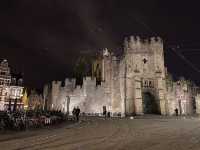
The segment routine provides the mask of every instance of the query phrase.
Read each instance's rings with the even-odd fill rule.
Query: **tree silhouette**
[[[81,56],[77,61],[74,68],[74,73],[76,80],[76,85],[82,85],[83,83],[83,78],[87,76],[91,76],[91,58],[88,58]]]

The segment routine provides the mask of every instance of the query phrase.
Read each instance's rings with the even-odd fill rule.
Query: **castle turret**
[[[102,68],[102,81],[106,82],[109,81],[110,81],[111,77],[111,73],[110,75],[111,71],[111,67],[112,59],[111,54],[107,48],[105,48],[104,50],[103,48],[103,53]]]
[[[130,36],[129,40],[128,41],[128,50],[132,51],[136,51],[140,49],[141,47],[141,40],[139,36],[133,37],[135,36]]]
[[[165,78],[165,73],[164,58],[163,42],[162,39],[159,37],[151,37],[150,43],[150,47],[153,52],[154,56],[154,67],[156,75],[157,76],[161,76],[159,77]]]
[[[76,79],[74,78],[71,79],[67,78],[65,80],[65,87],[72,90],[75,88],[76,84]]]
[[[51,97],[52,101],[51,99],[52,104],[51,109],[57,109],[58,105],[58,103],[57,103],[59,95],[60,95],[61,81],[52,81],[52,86]]]

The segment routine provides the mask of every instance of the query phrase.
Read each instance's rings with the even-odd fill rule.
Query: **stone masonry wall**
[[[81,112],[90,113],[92,114],[97,113],[102,113],[103,109],[103,106],[106,106],[109,111],[109,108],[110,96],[106,95],[105,89],[103,84],[100,86],[96,86],[96,81],[94,78],[92,81],[91,77],[86,77],[83,82],[83,84],[82,89],[79,85],[75,88],[71,87],[74,85],[70,83],[68,79],[66,79],[67,83],[64,87],[60,87],[60,82],[53,82],[54,85],[52,85],[52,103],[54,107],[52,108],[63,111],[66,110],[66,104],[67,96],[71,97],[70,98],[69,111],[71,113],[73,109],[73,108],[78,106],[81,110]]]
[[[66,103],[67,97],[70,97],[69,111],[71,112],[73,108],[79,106],[82,112],[89,113],[102,113],[104,105],[107,110],[113,113],[121,113],[123,117],[125,113],[130,114],[143,114],[144,93],[148,92],[154,96],[158,105],[159,103],[158,110],[164,115],[173,115],[175,108],[179,108],[179,113],[185,115],[193,113],[193,98],[194,96],[190,86],[184,81],[179,82],[181,83],[170,81],[171,85],[168,84],[166,70],[164,64],[164,53],[162,40],[158,37],[153,37],[149,39],[142,39],[138,37],[131,36],[125,39],[124,44],[124,55],[119,59],[112,53],[106,49],[103,50],[102,61],[102,84],[96,87],[96,80],[89,77],[84,78],[82,87],[75,87],[75,79],[65,79],[65,87],[61,87],[61,81],[53,81],[52,84],[50,106],[54,109],[58,109],[66,112]],[[200,96],[196,96],[196,102],[197,112],[200,113],[199,104],[198,100]],[[151,84],[151,87],[146,87],[145,83]]]

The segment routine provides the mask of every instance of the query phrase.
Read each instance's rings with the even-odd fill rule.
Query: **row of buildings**
[[[125,39],[123,49],[123,55],[116,57],[113,52],[109,51],[108,49],[104,49],[98,58],[93,64],[92,73],[91,77],[84,77],[82,86],[76,86],[76,79],[70,79],[66,78],[64,87],[62,85],[62,81],[52,81],[52,84],[45,85],[44,90],[44,96],[48,109],[53,109],[60,110],[71,113],[74,107],[79,106],[82,112],[89,114],[102,114],[103,108],[110,112],[113,116],[121,114],[121,116],[130,115],[154,114],[173,115],[176,107],[181,115],[189,115],[197,113],[200,113],[199,88],[189,81],[182,78],[175,82],[167,71],[164,60],[164,51],[162,38],[157,37],[153,37],[149,39],[143,39],[139,37],[131,36]]]
[[[4,110],[13,109],[15,102],[17,108],[15,109],[21,109],[23,108],[23,104],[21,100],[21,99],[23,95],[23,79],[21,75],[17,74],[15,74],[11,73],[10,66],[9,68],[8,62],[6,59],[2,59],[1,61],[0,59],[0,110]],[[12,108],[7,108],[10,107]]]
[[[7,60],[6,59],[2,59],[1,61],[0,59],[0,111],[13,110],[13,109],[20,110],[29,110],[40,109],[44,108],[44,103],[42,94],[37,94],[39,93],[35,90],[30,89],[30,90],[25,89],[24,85],[23,84],[23,78],[21,74],[12,73]]]

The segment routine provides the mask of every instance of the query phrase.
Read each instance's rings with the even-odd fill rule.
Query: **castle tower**
[[[51,109],[57,110],[58,109],[58,105],[59,105],[57,101],[58,101],[58,98],[60,94],[61,82],[62,81],[53,81],[52,83],[51,98],[51,106],[52,104]]]
[[[166,109],[167,110],[168,110],[166,100],[166,75],[164,63],[164,56],[163,43],[161,38],[159,37],[152,37],[150,41],[151,47],[154,53],[154,64],[155,74],[156,80],[155,78],[156,84],[156,88],[157,96],[159,101],[160,107],[160,111],[162,115],[166,115],[167,113]]]
[[[102,65],[102,72],[101,77],[102,75],[102,81],[104,84],[105,94],[108,99],[109,103],[109,108],[110,110],[112,106],[111,101],[112,95],[111,97],[112,92],[111,94],[112,90],[111,88],[112,86],[112,68],[113,70],[112,66],[113,68],[112,63],[112,56],[108,49],[106,47],[104,50],[103,48],[103,52],[102,56],[103,54]]]
[[[142,39],[139,37],[130,36],[130,37],[125,39],[124,44],[124,49],[125,55],[123,59],[125,60],[126,73],[125,77],[126,83],[124,88],[126,89],[125,95],[126,109],[126,113],[129,114],[134,113],[138,114],[149,113],[157,113],[166,114],[165,93],[166,95],[165,75],[164,58],[163,49],[163,45],[162,40],[158,37],[154,37],[150,39]]]
[[[102,78],[102,81],[106,82],[110,80],[111,78],[111,74],[110,76],[111,72],[111,54],[107,48],[105,48],[104,50],[103,48],[103,53],[102,68],[102,76],[101,74]]]

